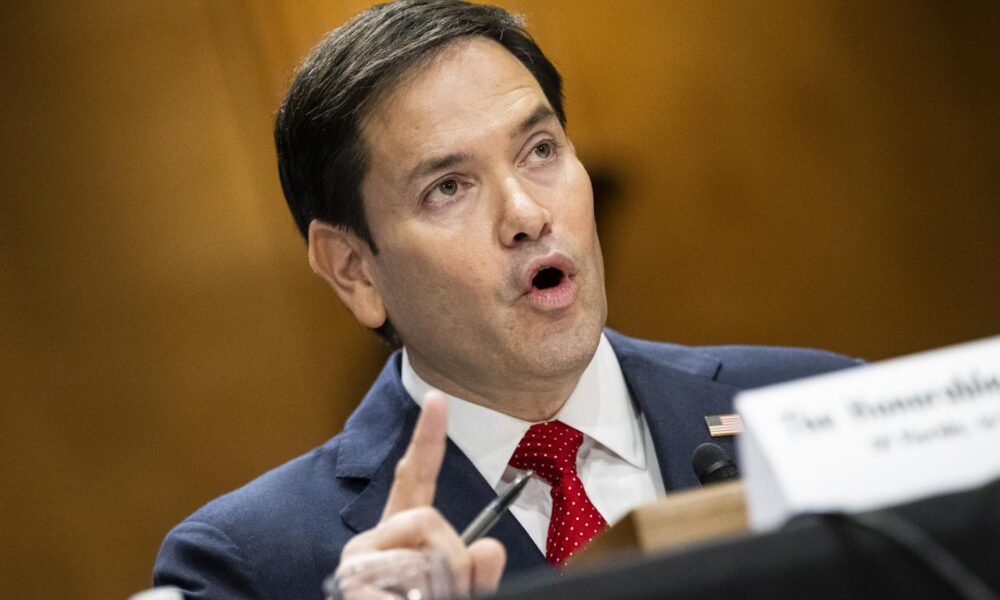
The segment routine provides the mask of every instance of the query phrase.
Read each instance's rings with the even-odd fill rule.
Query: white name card
[[[831,511],[861,512],[933,495],[977,487],[1000,476],[1000,336],[993,338],[745,392],[738,395],[735,402],[746,430],[739,440],[741,474],[746,484],[749,519],[754,530],[774,528],[799,513]]]

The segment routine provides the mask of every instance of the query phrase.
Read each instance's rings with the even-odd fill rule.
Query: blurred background
[[[383,363],[387,350],[352,318],[322,281],[312,275],[279,188],[271,139],[272,119],[296,65],[324,33],[369,4],[355,1],[180,0],[157,2],[5,2],[0,9],[0,179],[3,193],[0,238],[0,449],[2,453],[0,580],[11,597],[121,598],[148,585],[157,545],[170,527],[206,501],[319,444],[338,431]],[[693,2],[548,0],[499,2],[526,15],[530,30],[565,76],[570,133],[596,184],[612,326],[628,334],[689,344],[748,343],[814,346],[875,360],[1000,333],[1000,169],[1000,3],[814,1]]]

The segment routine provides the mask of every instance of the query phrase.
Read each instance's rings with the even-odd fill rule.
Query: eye
[[[470,183],[459,177],[450,176],[432,185],[424,194],[421,201],[422,205],[428,208],[435,209],[444,207],[460,201],[466,198],[471,187]]]
[[[560,148],[559,143],[550,138],[539,142],[530,147],[530,151],[518,166],[535,167],[542,167],[550,164],[558,159]]]
[[[453,179],[449,179],[439,183],[437,186],[437,190],[441,193],[446,196],[454,196],[459,190],[459,185],[457,181]]]
[[[543,142],[533,147],[533,153],[540,158],[545,159],[549,158],[552,154],[554,150],[550,142]]]

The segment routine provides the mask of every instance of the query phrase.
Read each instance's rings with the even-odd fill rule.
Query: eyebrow
[[[412,186],[418,179],[438,171],[444,170],[471,159],[471,155],[464,153],[453,153],[447,155],[429,158],[419,162],[409,173],[406,178],[407,187]],[[555,113],[548,105],[540,104],[535,108],[533,112],[511,131],[511,138],[518,137],[542,122],[556,117]]]
[[[463,153],[454,153],[439,157],[434,157],[421,161],[409,174],[406,179],[407,188],[411,186],[419,179],[425,176],[438,171],[447,169],[470,159],[470,155]]]
[[[537,125],[545,121],[557,117],[554,112],[547,104],[541,104],[536,107],[534,111],[512,131],[511,136],[513,138],[523,134]]]

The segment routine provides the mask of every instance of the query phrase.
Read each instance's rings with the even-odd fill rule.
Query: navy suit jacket
[[[201,508],[169,533],[160,550],[154,570],[154,584],[179,586],[188,598],[238,599],[322,598],[321,582],[339,563],[341,549],[353,535],[377,525],[392,482],[395,464],[404,452],[420,409],[403,389],[399,352],[393,355],[342,432],[327,443]],[[732,398],[741,390],[799,378],[855,365],[858,361],[822,351],[800,349],[728,346],[694,348],[632,339],[608,330],[607,335],[617,356],[630,391],[649,425],[666,490],[676,490],[699,485],[691,466],[692,450],[704,441],[714,441],[735,457],[734,438],[710,438],[703,417],[732,412]],[[496,495],[468,458],[449,440],[433,504],[459,531]],[[503,542],[509,555],[504,578],[548,563],[519,523],[509,512],[489,534]]]

